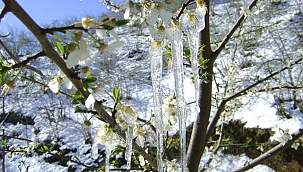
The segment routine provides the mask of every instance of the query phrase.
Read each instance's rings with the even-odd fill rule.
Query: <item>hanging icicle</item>
[[[126,167],[127,170],[130,170],[131,168],[131,162],[132,150],[132,146],[133,132],[133,128],[132,126],[128,126],[126,133],[126,144],[125,157],[127,162]]]
[[[105,161],[105,172],[109,172],[110,170],[110,157],[111,151],[109,146],[106,146],[105,149],[105,156],[106,154]]]
[[[163,124],[162,103],[162,91],[161,87],[162,73],[162,56],[163,52],[162,41],[154,41],[153,39],[150,51],[151,65],[151,75],[153,90],[154,110],[155,117],[156,121],[157,141],[157,160],[158,170],[159,172],[163,172],[163,162],[162,157],[164,148],[163,147]]]
[[[192,70],[194,75],[194,79],[195,95],[195,101],[196,106],[195,108],[197,114],[199,111],[198,99],[199,93],[199,72],[198,61],[199,39],[199,33],[194,23],[195,17],[194,15],[190,14],[188,14],[188,36],[188,40],[190,48]]]
[[[178,116],[179,122],[180,141],[181,153],[181,166],[182,172],[186,171],[186,108],[184,96],[184,80],[183,59],[183,49],[182,32],[180,23],[177,21],[173,21],[172,26],[172,35],[171,39],[172,47],[172,53],[173,63],[174,77],[175,89],[177,101]]]

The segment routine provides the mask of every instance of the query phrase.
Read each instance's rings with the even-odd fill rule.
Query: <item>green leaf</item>
[[[188,58],[190,58],[191,54],[189,49],[185,49],[184,52],[185,56]]]
[[[2,140],[2,147],[5,147],[7,144],[6,140]]]
[[[88,83],[92,83],[98,80],[97,79],[97,78],[93,76],[87,75],[84,79],[85,82]]]
[[[57,41],[56,40],[55,45],[59,53],[62,55],[64,54],[64,47],[60,44],[61,43]]]
[[[120,91],[116,86],[113,90],[113,95],[116,103],[119,102],[120,96]]]
[[[106,24],[100,26],[103,28],[101,29],[110,30],[114,29],[114,27],[109,25],[104,25]]]
[[[87,113],[88,111],[84,109],[82,109],[78,106],[76,106],[75,113]]]
[[[7,79],[8,73],[8,68],[3,66],[0,68],[0,85],[1,85],[5,84]]]
[[[130,22],[130,19],[127,19],[123,20],[119,20],[115,22],[116,26],[121,26],[126,24]]]
[[[166,45],[165,48],[166,49],[163,53],[163,54],[168,56],[171,57],[172,57],[172,51],[170,47]]]
[[[76,91],[75,93],[71,95],[73,99],[72,103],[75,104],[79,104],[80,103],[84,105],[85,104],[85,100],[82,95],[81,95],[79,91]]]
[[[89,86],[87,82],[83,81],[83,90],[86,91],[88,90]]]

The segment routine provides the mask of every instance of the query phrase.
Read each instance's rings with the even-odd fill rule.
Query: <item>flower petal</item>
[[[95,99],[93,95],[91,93],[87,99],[86,98],[85,104],[86,108],[94,107]]]

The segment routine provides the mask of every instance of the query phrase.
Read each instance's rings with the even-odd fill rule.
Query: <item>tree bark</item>
[[[212,52],[210,42],[209,17],[209,13],[207,12],[205,16],[205,28],[200,33],[200,44],[205,46],[201,54],[203,58],[208,60],[207,68],[200,71],[200,74],[208,73],[206,78],[199,79],[199,103],[198,101],[199,107],[199,112],[195,122],[194,123],[193,129],[190,142],[188,149],[187,156],[188,163],[188,168],[190,172],[194,172],[198,171],[199,166],[202,154],[203,154],[206,143],[206,133],[210,115],[211,109],[212,92],[213,70],[213,64],[214,60],[212,57]],[[210,0],[205,0],[207,7],[207,11],[209,12]]]

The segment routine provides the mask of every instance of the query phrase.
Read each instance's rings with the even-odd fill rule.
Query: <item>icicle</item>
[[[172,28],[172,39],[171,41],[172,45],[172,49],[174,77],[175,89],[177,101],[178,116],[179,122],[180,141],[181,153],[181,166],[182,172],[186,171],[186,139],[186,108],[184,96],[184,80],[183,59],[183,48],[182,35],[181,26],[179,22],[178,21],[174,21]]]
[[[125,156],[127,163],[127,167],[126,165],[127,170],[130,170],[131,168],[131,161],[132,151],[132,147],[133,131],[133,127],[129,126],[128,126],[126,134],[126,147]]]
[[[191,59],[191,63],[194,76],[195,97],[196,105],[195,109],[198,114],[199,111],[198,99],[199,93],[199,76],[198,59],[198,55],[199,43],[198,45],[199,37],[199,33],[198,33],[196,28],[189,28],[188,35],[188,40],[190,48]]]
[[[105,149],[105,156],[106,154],[105,161],[105,172],[109,172],[110,168],[110,163],[109,159],[110,161],[110,156],[111,152],[109,146],[106,146]]]
[[[163,52],[162,41],[153,41],[151,47],[150,53],[151,63],[151,76],[153,89],[154,105],[154,112],[156,120],[157,140],[157,160],[158,170],[159,172],[163,172],[163,162],[162,158],[163,150],[163,125],[162,104],[162,91],[161,87],[162,73],[162,56]]]

